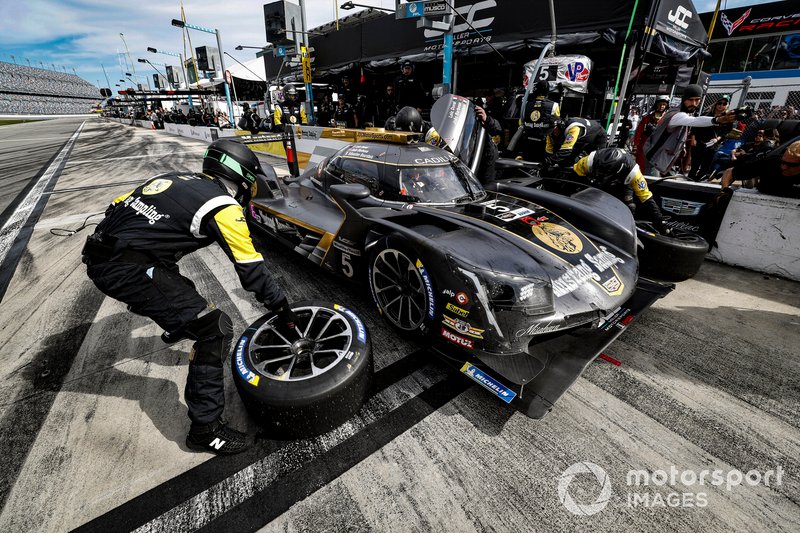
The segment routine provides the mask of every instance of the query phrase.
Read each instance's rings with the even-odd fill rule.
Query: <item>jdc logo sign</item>
[[[490,8],[494,8],[497,4],[496,0],[483,0],[472,4],[456,7],[455,11],[463,17],[464,22],[453,26],[453,35],[472,30],[478,30],[490,26],[495,17],[491,16],[486,16],[486,14],[480,12]],[[443,32],[434,30],[425,30],[424,34],[425,38],[433,38],[442,36]],[[455,18],[459,21],[459,16]]]
[[[681,5],[679,5],[676,10],[672,11],[672,9],[668,14],[668,20],[684,30],[688,28],[689,25],[686,19],[692,19],[692,11],[688,9]]]

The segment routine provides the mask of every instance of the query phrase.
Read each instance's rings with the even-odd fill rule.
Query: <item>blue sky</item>
[[[75,72],[89,82],[107,86],[101,65],[105,66],[111,85],[118,83],[123,71],[132,72],[119,55],[127,45],[137,75],[150,75],[155,72],[147,65],[135,61],[140,57],[155,63],[177,64],[177,58],[147,53],[146,47],[178,52],[183,50],[181,31],[170,25],[171,18],[180,18],[180,0],[144,0],[137,2],[126,0],[0,0],[0,60],[11,62],[12,58],[20,64],[52,69],[54,64],[58,71]],[[225,50],[241,61],[255,58],[254,50],[234,51],[236,45],[263,46],[265,41],[262,0],[183,0],[189,23],[220,29]],[[307,24],[311,28],[335,19],[333,0],[306,0]],[[215,37],[210,34],[192,32],[192,43],[195,47],[205,45],[215,46]],[[723,0],[723,6],[732,7],[764,3],[765,0]],[[713,10],[716,0],[693,0],[699,12]],[[394,8],[394,0],[361,0],[357,3]],[[545,0],[530,0],[536,3],[546,5]],[[352,12],[339,10],[340,17]],[[562,2],[556,2],[557,10]]]

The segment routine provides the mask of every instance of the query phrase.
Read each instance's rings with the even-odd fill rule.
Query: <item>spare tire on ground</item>
[[[694,276],[700,268],[709,249],[708,242],[696,233],[679,229],[672,229],[670,235],[659,234],[648,222],[637,222],[637,234],[644,248],[639,251],[640,276],[658,281],[669,281],[674,282],[686,280]]]
[[[274,326],[276,316],[273,312],[265,315],[249,326],[236,343],[232,360],[233,379],[244,404],[251,416],[274,438],[303,438],[322,434],[338,426],[355,415],[369,395],[373,371],[371,344],[366,327],[359,317],[345,306],[321,301],[303,301],[292,304],[297,320],[298,339],[287,339],[289,333],[278,331]]]

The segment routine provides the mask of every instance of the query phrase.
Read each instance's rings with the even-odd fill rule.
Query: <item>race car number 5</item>
[[[342,269],[343,274],[348,277],[353,277],[354,271],[352,265],[350,262],[351,257],[350,254],[345,253],[341,253],[341,257]]]

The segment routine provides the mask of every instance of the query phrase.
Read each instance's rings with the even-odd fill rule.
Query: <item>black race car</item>
[[[543,416],[596,356],[642,311],[672,287],[638,280],[636,227],[628,209],[616,199],[591,187],[570,197],[535,189],[509,186],[503,191],[486,191],[463,162],[452,153],[396,133],[396,141],[354,142],[296,178],[280,179],[267,167],[270,179],[258,183],[248,214],[251,223],[330,272],[369,286],[380,313],[401,333],[426,342],[489,391],[535,418]]]

